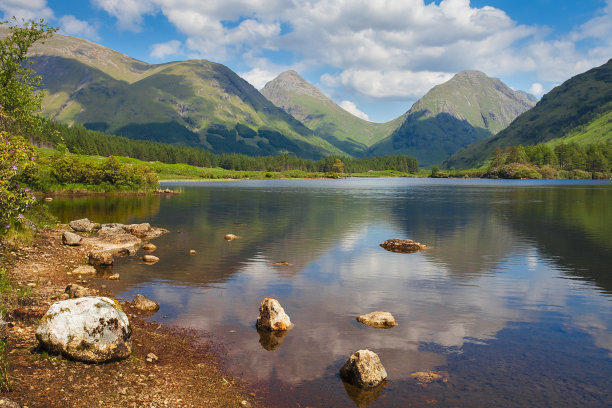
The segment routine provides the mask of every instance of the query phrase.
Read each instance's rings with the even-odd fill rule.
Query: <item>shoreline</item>
[[[133,347],[131,355],[123,360],[99,364],[89,364],[72,361],[40,351],[34,334],[39,320],[53,303],[66,297],[64,290],[68,284],[75,283],[87,287],[91,294],[112,297],[105,289],[105,284],[69,274],[76,267],[87,263],[88,246],[64,246],[61,240],[62,232],[70,230],[66,224],[51,228],[41,228],[30,245],[13,248],[3,247],[0,268],[6,269],[17,292],[22,294],[14,304],[8,305],[4,319],[9,323],[5,352],[1,357],[8,361],[8,383],[12,391],[0,390],[0,401],[7,399],[27,408],[56,406],[75,407],[107,406],[112,407],[256,407],[261,406],[256,397],[240,379],[233,379],[222,369],[223,346],[216,343],[211,335],[147,320],[148,315],[131,308],[127,302],[122,303],[133,329],[132,339]],[[154,353],[158,360],[148,361],[148,353]]]

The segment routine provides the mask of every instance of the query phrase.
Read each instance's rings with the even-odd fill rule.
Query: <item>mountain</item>
[[[491,78],[482,72],[474,71],[464,71],[457,74],[450,80],[433,88],[411,107],[400,127],[389,136],[371,147],[368,153],[372,155],[381,155],[393,153],[407,154],[416,157],[422,167],[440,163],[450,155],[473,142],[489,138],[507,126],[519,115],[535,105],[534,98],[523,92],[514,91],[497,78]]]
[[[482,166],[496,148],[511,145],[532,145],[545,142],[576,141],[585,144],[601,141],[612,140],[612,59],[605,64],[574,77],[547,93],[534,108],[522,114],[507,128],[491,139],[475,143],[459,151],[445,161],[444,167],[466,168]]]
[[[46,92],[43,115],[65,123],[78,122],[89,128],[132,138],[203,147],[217,153],[234,152],[252,155],[268,155],[289,152],[305,158],[317,158],[342,151],[316,135],[297,120],[269,101],[247,82],[225,66],[204,60],[194,60],[150,65],[83,39],[56,34],[44,43],[36,46],[32,55],[33,69],[43,77],[42,87]]]
[[[333,145],[354,156],[364,156],[370,146],[391,134],[403,122],[403,116],[386,123],[373,123],[354,116],[327,97],[315,87],[300,76],[297,72],[291,70],[282,73],[274,79],[266,84],[261,93],[276,106],[282,109],[306,125],[316,135],[326,140]]]

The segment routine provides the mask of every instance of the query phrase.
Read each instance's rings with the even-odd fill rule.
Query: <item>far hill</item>
[[[155,65],[136,60],[87,40],[56,34],[44,44],[35,46],[33,69],[44,78],[42,87],[47,93],[43,103],[44,115],[64,123],[79,123],[89,128],[132,138],[207,148],[216,153],[234,152],[252,155],[268,155],[289,152],[305,158],[317,158],[342,151],[315,135],[301,123],[273,104],[247,82],[225,66],[204,60],[192,60]]]
[[[410,108],[402,125],[387,138],[376,144],[369,151],[369,155],[406,154],[417,158],[421,166],[429,166],[440,163],[450,155],[473,142],[491,137],[506,127],[519,115],[534,106],[534,98],[524,92],[514,91],[497,78],[491,78],[479,71],[464,71],[457,74],[450,80],[433,88]]]
[[[482,166],[497,147],[512,145],[533,145],[546,142],[572,141],[587,144],[612,140],[612,59],[605,64],[574,77],[547,93],[535,107],[519,116],[509,127],[491,139],[475,143],[458,152],[445,161],[444,166],[448,168],[467,168]]]
[[[335,103],[311,84],[302,78],[297,72],[291,70],[282,73],[274,79],[266,84],[261,93],[273,103],[306,125],[313,133],[353,156],[364,156],[370,146],[388,136],[402,123],[403,117],[398,118],[386,123],[375,123],[364,120],[353,115]]]

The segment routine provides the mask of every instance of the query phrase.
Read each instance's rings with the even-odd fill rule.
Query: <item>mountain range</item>
[[[46,92],[43,115],[63,123],[79,123],[88,128],[134,138],[201,147],[217,153],[235,152],[251,155],[266,155],[286,153],[314,159],[333,154],[360,157],[389,154],[407,154],[417,158],[422,167],[439,163],[455,152],[473,142],[490,138],[535,104],[534,98],[520,91],[514,91],[497,79],[476,71],[462,71],[447,82],[433,88],[400,117],[385,123],[374,123],[358,118],[342,108],[293,71],[284,72],[267,84],[260,92],[224,65],[204,60],[179,61],[162,64],[151,64],[143,62],[83,39],[58,34],[35,47],[32,54],[33,68],[43,79],[42,87]]]

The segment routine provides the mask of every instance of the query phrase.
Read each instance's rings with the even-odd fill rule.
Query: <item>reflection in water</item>
[[[270,400],[280,406],[330,406],[349,407],[365,403],[372,407],[433,406],[527,406],[531,405],[586,406],[610,402],[608,373],[612,371],[612,311],[609,276],[612,242],[608,203],[612,201],[611,184],[489,181],[380,179],[374,180],[257,181],[210,184],[184,188],[184,193],[159,202],[159,209],[131,222],[148,222],[174,231],[156,240],[158,263],[144,266],[134,257],[117,259],[114,269],[122,280],[105,282],[109,289],[128,299],[140,292],[162,304],[157,317],[173,324],[210,331],[229,348],[228,365],[232,371],[270,391]],[[349,353],[366,347],[378,353],[388,373],[387,385],[373,399],[366,396],[353,402],[336,374]],[[279,338],[260,334],[253,328],[261,299],[266,297],[277,297],[295,324],[289,336]],[[375,330],[354,321],[363,311],[382,310],[390,312],[402,323],[392,330]],[[377,245],[389,238],[410,238],[434,247],[415,254],[389,253]],[[449,382],[420,386],[411,373],[448,370]],[[561,399],[552,394],[565,377]],[[242,238],[228,242],[223,237],[230,232]]]
[[[256,329],[259,335],[259,342],[264,349],[268,351],[273,351],[279,348],[284,339],[288,332],[284,330],[282,331],[273,331]]]
[[[355,386],[344,381],[342,381],[347,394],[354,403],[358,408],[364,408],[366,407],[378,399],[380,395],[386,384],[386,381],[383,380],[378,386],[371,388],[364,389]]]

